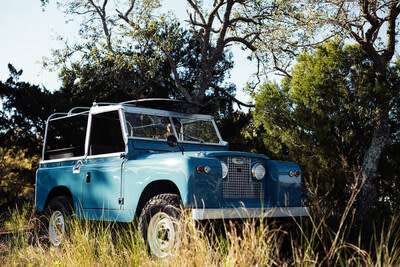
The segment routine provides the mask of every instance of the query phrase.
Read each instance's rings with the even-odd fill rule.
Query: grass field
[[[182,230],[180,236],[180,242],[171,256],[160,260],[149,255],[139,232],[134,230],[135,224],[124,224],[89,222],[72,218],[69,224],[69,235],[60,247],[52,247],[48,245],[38,226],[38,216],[30,205],[20,208],[16,208],[1,216],[0,266],[158,266],[282,266],[286,265],[307,266],[346,266],[351,265],[384,266],[400,264],[399,226],[396,219],[374,234],[367,248],[362,248],[361,241],[362,233],[354,234],[350,228],[351,220],[345,220],[335,228],[329,227],[324,217],[306,219],[301,221],[291,218],[285,221],[255,220],[196,223],[185,213],[181,219]]]

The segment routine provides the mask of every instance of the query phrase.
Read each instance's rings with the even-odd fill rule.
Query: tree
[[[164,96],[168,95],[168,89],[162,89],[159,77],[165,77],[165,64],[159,61],[152,44],[140,42],[127,42],[122,34],[114,34],[115,29],[118,28],[118,17],[113,14],[108,0],[100,1],[86,0],[88,1],[68,1],[56,2],[66,14],[75,18],[82,17],[81,27],[77,33],[80,40],[72,44],[66,41],[63,49],[53,50],[53,57],[45,62],[46,67],[59,70],[63,85],[60,91],[70,98],[72,103],[89,105],[94,101],[125,101],[130,98],[136,98],[152,96]],[[142,16],[148,12],[144,8]]]
[[[0,187],[0,205],[21,200],[32,200],[34,195],[35,172],[38,167],[41,149],[42,137],[44,133],[45,125],[46,120],[50,113],[54,112],[56,104],[55,102],[58,98],[48,91],[35,85],[19,81],[22,71],[9,64],[10,77],[4,82],[0,81],[0,100],[2,104],[2,110],[0,114]]]
[[[348,2],[343,0],[329,5],[336,10],[333,14],[328,17],[328,21],[334,26],[346,32],[348,36],[359,44],[362,50],[372,62],[374,73],[374,84],[372,92],[375,98],[374,123],[374,127],[370,144],[363,157],[362,165],[359,172],[359,176],[362,187],[360,198],[360,210],[362,216],[369,216],[370,207],[376,202],[376,188],[378,164],[384,149],[393,142],[393,129],[391,129],[390,116],[390,112],[393,107],[392,100],[392,96],[399,92],[399,87],[391,87],[390,85],[388,68],[394,55],[396,46],[396,39],[398,28],[398,19],[400,12],[400,2],[395,0],[375,1],[361,0]],[[323,1],[322,4],[328,4]]]
[[[225,1],[221,0],[209,2],[203,4],[202,1],[186,0],[191,8],[189,15],[189,22],[191,30],[198,40],[201,50],[199,55],[200,65],[198,66],[197,75],[195,86],[196,90],[190,91],[182,85],[182,79],[177,62],[171,56],[171,43],[176,39],[171,36],[168,39],[158,38],[157,30],[144,29],[143,36],[155,40],[161,50],[168,59],[174,79],[176,88],[179,90],[186,100],[197,105],[203,105],[207,102],[206,97],[209,91],[219,92],[222,96],[222,99],[230,99],[241,105],[250,106],[241,102],[217,83],[213,79],[215,67],[223,60],[223,56],[228,47],[234,44],[240,44],[252,51],[256,50],[256,43],[261,33],[266,32],[265,23],[272,18],[274,13],[280,6],[273,1],[271,3],[263,1],[249,1],[231,0]],[[117,10],[120,17],[137,32],[138,25],[132,21],[136,18],[132,13],[134,9],[130,6],[125,12]],[[158,21],[151,24],[154,25],[160,25]]]
[[[336,42],[329,42],[324,45],[318,46],[314,53],[304,53],[298,57],[290,78],[285,78],[280,86],[269,83],[264,84],[257,93],[256,100],[255,120],[264,126],[266,133],[263,139],[269,149],[277,154],[281,144],[285,143],[291,148],[293,157],[303,167],[305,176],[308,176],[313,183],[318,184],[325,194],[334,188],[331,195],[336,205],[342,205],[344,200],[343,194],[358,178],[364,162],[365,152],[370,146],[376,126],[375,113],[380,104],[376,102],[374,70],[373,63],[358,45],[344,47]],[[397,66],[388,67],[387,89],[393,102],[389,111],[392,115],[389,120],[393,130],[400,131],[397,107],[400,102],[398,93],[400,73]]]
[[[293,45],[294,39],[299,42],[298,38],[305,39],[303,31],[297,29],[297,22],[302,18],[306,18],[303,7],[293,7],[298,1],[290,0],[257,1],[227,0],[204,1],[192,0],[186,0],[190,8],[188,21],[192,33],[198,40],[201,52],[197,55],[200,62],[196,71],[196,82],[193,90],[184,86],[180,63],[171,56],[177,37],[173,32],[162,37],[158,32],[171,20],[170,16],[161,15],[155,18],[151,15],[151,10],[160,6],[160,1],[141,1],[129,0],[125,6],[117,4],[117,16],[125,22],[124,32],[137,37],[133,40],[143,39],[155,43],[169,63],[175,87],[188,102],[195,104],[193,108],[197,110],[199,106],[206,105],[209,101],[228,100],[236,102],[240,106],[251,106],[236,99],[233,94],[226,89],[230,87],[221,86],[221,82],[216,82],[214,72],[216,66],[220,65],[226,52],[230,46],[237,44],[253,52],[259,63],[267,60],[262,60],[265,46],[271,52],[274,62],[276,68],[283,71],[285,69],[279,66],[277,52],[286,53],[288,44]],[[97,12],[104,26],[107,1],[103,1],[102,5],[95,6],[91,4],[85,13],[93,13]],[[288,32],[293,32],[292,37],[288,40],[287,36]],[[316,27],[307,27],[315,30]],[[289,54],[293,59],[293,53]],[[96,12],[89,11],[90,8]],[[213,94],[213,98],[208,97]]]
[[[60,74],[64,82],[62,92],[72,91],[68,95],[77,95],[82,99],[86,93],[88,99],[99,101],[117,101],[129,98],[158,97],[183,98],[181,91],[176,88],[170,65],[172,59],[181,79],[180,83],[190,95],[197,92],[196,80],[201,62],[199,55],[200,51],[200,42],[190,31],[183,29],[177,21],[169,17],[161,16],[154,19],[151,12],[160,5],[157,1],[128,1],[126,7],[126,16],[129,16],[129,24],[121,24],[121,20],[116,12],[112,13],[112,8],[124,8],[123,3],[115,6],[107,1],[77,1],[61,2],[61,6],[66,14],[76,17],[81,16],[83,22],[79,33],[81,41],[72,45],[66,43],[64,49],[55,50],[49,66],[62,66]],[[231,84],[223,82],[233,65],[230,54],[225,50],[218,63],[214,65],[211,78],[213,83],[219,86],[222,91],[208,90],[204,100],[212,105],[191,105],[198,110],[216,111],[216,100],[221,98],[225,95],[233,95],[236,88]],[[232,108],[232,100],[224,98],[218,103],[222,105],[219,111],[223,113],[229,112]],[[168,49],[168,57],[164,53],[162,49]]]
[[[29,156],[26,149],[19,149],[15,147],[8,148],[0,147],[0,178],[1,176],[0,185],[0,206],[7,203],[16,202],[22,199],[25,200],[33,200],[34,194],[35,172],[38,166],[39,160],[39,156]]]
[[[400,2],[396,0],[358,0],[350,1],[346,0],[328,1],[324,0],[312,1],[303,1],[289,2],[286,10],[291,11],[281,13],[278,20],[280,26],[288,25],[289,29],[298,28],[292,32],[282,27],[276,31],[279,37],[288,32],[288,41],[283,41],[284,49],[277,52],[271,50],[273,59],[278,61],[282,59],[293,58],[298,52],[300,48],[313,48],[317,44],[335,36],[359,44],[360,48],[372,63],[374,82],[369,93],[374,96],[374,105],[373,130],[369,139],[370,143],[363,156],[362,164],[358,172],[358,178],[361,189],[359,206],[361,215],[368,217],[369,210],[376,200],[376,188],[378,164],[384,149],[393,142],[394,132],[391,126],[391,111],[394,107],[391,97],[399,92],[398,88],[390,86],[388,70],[392,64],[396,49],[396,39],[398,35],[399,27],[398,21],[400,10]],[[277,68],[286,75],[291,76],[285,69]],[[296,40],[292,38],[293,35],[301,37]],[[267,48],[272,47],[268,43]]]
[[[232,45],[240,45],[245,49],[251,50],[260,63],[272,58],[276,69],[284,71],[284,67],[278,64],[282,57],[276,53],[285,53],[289,50],[288,46],[305,38],[303,29],[297,30],[297,22],[303,19],[308,19],[304,11],[304,6],[296,6],[297,1],[292,0],[288,1],[277,0],[267,1],[218,0],[214,1],[208,1],[186,0],[190,8],[188,21],[192,35],[196,38],[199,48],[194,55],[198,64],[192,70],[196,76],[194,84],[190,87],[185,86],[186,70],[180,59],[173,57],[183,36],[167,25],[177,24],[176,20],[169,15],[160,14],[154,17],[154,10],[161,6],[161,1],[156,0],[148,1],[124,1],[111,4],[108,0],[97,1],[89,0],[81,1],[76,0],[65,2],[59,2],[67,15],[83,15],[83,21],[80,33],[88,36],[82,40],[94,39],[93,44],[96,49],[106,51],[114,58],[120,48],[137,45],[146,48],[150,45],[154,51],[153,56],[138,62],[146,62],[149,67],[145,73],[151,76],[156,72],[158,62],[168,62],[175,89],[181,97],[193,104],[192,111],[196,112],[203,106],[209,103],[233,101],[241,105],[250,106],[235,99],[233,86],[223,83],[223,79],[216,79],[215,69],[225,64],[227,52]],[[80,45],[66,50],[62,57],[69,56],[82,47]],[[266,48],[271,52],[268,58],[263,57]],[[317,27],[308,26],[309,30]],[[291,32],[291,38],[286,37]],[[47,0],[41,3],[46,4]],[[115,8],[116,12],[111,11]]]
[[[1,125],[0,126],[0,139],[3,147],[12,147],[17,145],[19,149],[30,148],[27,152],[30,155],[38,154],[40,150],[41,138],[44,134],[45,124],[48,116],[55,111],[57,100],[57,96],[42,88],[36,85],[32,85],[28,83],[19,81],[22,70],[17,71],[13,65],[9,64],[10,77],[4,82],[0,82],[0,101],[2,102],[3,110],[0,114]]]
[[[255,153],[263,154],[269,156],[272,154],[267,150],[262,138],[262,134],[264,130],[261,125],[255,125],[252,112],[244,112],[237,110],[228,114],[221,119],[216,121],[218,125],[219,130],[223,139],[229,143],[229,149],[233,151],[245,151]]]

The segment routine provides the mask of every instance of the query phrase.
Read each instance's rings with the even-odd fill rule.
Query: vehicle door
[[[126,158],[120,156],[125,153],[126,148],[123,136],[123,127],[121,123],[121,119],[122,113],[117,110],[89,115],[90,123],[90,131],[87,138],[87,157],[83,162],[81,167],[82,181],[82,205],[85,210],[97,210],[96,214],[100,213],[97,211],[118,210],[122,209],[123,202],[122,181],[122,170]]]

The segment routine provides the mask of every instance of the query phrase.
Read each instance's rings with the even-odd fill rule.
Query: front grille
[[[223,198],[227,199],[236,198],[242,198],[259,199],[263,198],[264,192],[262,187],[262,183],[254,180],[251,176],[251,158],[242,158],[234,160],[232,157],[228,157],[227,161],[228,169],[228,176],[224,179],[223,184]]]

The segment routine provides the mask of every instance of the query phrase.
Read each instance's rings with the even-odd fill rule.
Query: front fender
[[[155,157],[148,157],[144,159],[140,159],[128,160],[124,167],[123,176],[124,204],[125,208],[136,212],[139,200],[142,193],[149,184],[159,181],[170,181],[178,188],[184,207],[191,205],[192,183],[193,175],[194,173],[190,159],[182,156],[178,157],[164,156],[160,154]]]

